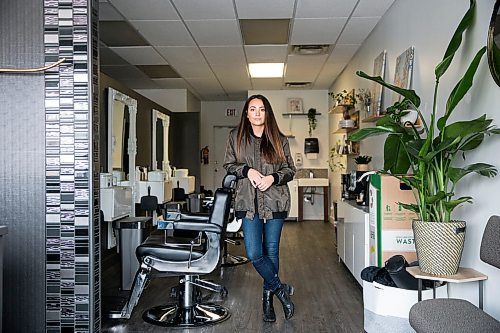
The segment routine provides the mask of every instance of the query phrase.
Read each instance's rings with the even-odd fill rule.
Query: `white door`
[[[214,126],[214,143],[212,147],[213,151],[213,159],[212,163],[213,169],[213,185],[212,189],[214,193],[217,188],[221,187],[223,178],[225,176],[226,172],[223,166],[225,151],[226,144],[230,131],[236,127],[228,126]]]

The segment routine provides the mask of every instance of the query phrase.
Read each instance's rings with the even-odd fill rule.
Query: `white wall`
[[[153,101],[159,104],[169,110],[173,112],[200,112],[201,107],[201,103],[193,94],[186,89],[135,89],[135,91]]]
[[[248,92],[249,96],[256,94],[262,94],[268,98],[272,106],[279,127],[282,132],[294,134],[295,138],[289,138],[291,152],[294,159],[296,153],[301,153],[303,157],[303,165],[297,168],[328,168],[327,159],[328,161],[328,134],[329,130],[328,119],[328,95],[326,90],[268,90],[264,91],[252,90]],[[287,116],[282,116],[283,113],[287,113],[287,99],[297,97],[302,98],[304,111],[306,113],[310,108],[314,108],[322,115],[317,116],[317,126],[311,136],[318,138],[320,151],[316,160],[309,160],[305,158],[304,151],[304,139],[309,137],[308,130],[308,120],[307,116],[292,117],[291,119]]]
[[[356,70],[363,70],[371,75],[373,68],[373,60],[383,49],[387,50],[386,80],[392,82],[396,57],[411,45],[415,46],[415,57],[413,77],[413,87],[422,98],[422,109],[426,115],[430,113],[434,83],[434,67],[441,60],[450,39],[469,4],[467,0],[423,0],[419,1],[396,1],[368,38],[331,89],[336,92],[346,88],[369,88],[372,84],[354,75]],[[467,231],[466,242],[461,264],[478,270],[490,276],[485,285],[484,298],[484,310],[496,318],[500,320],[500,304],[495,286],[500,285],[500,271],[480,261],[479,256],[479,248],[484,227],[490,215],[499,214],[497,193],[500,186],[500,176],[492,179],[471,176],[457,188],[456,195],[471,195],[474,199],[474,205],[464,205],[455,211],[454,218],[467,221]],[[445,76],[441,79],[439,101],[439,109],[443,108],[450,91],[459,79],[479,48],[486,44],[488,26],[495,0],[482,0],[477,2],[475,22],[472,30],[465,35],[462,47]],[[455,111],[454,119],[471,119],[485,113],[494,118],[500,117],[497,110],[500,100],[500,88],[494,83],[489,71],[486,57],[484,57],[476,75],[474,86]],[[468,163],[483,162],[500,166],[500,156],[498,152],[499,141],[490,138],[478,150],[467,156]],[[383,164],[383,138],[366,140],[362,144],[361,153],[375,156],[373,166],[380,169]],[[449,284],[450,297],[465,298],[477,303],[477,283],[467,283],[465,284]],[[387,108],[391,95],[387,93],[384,104]]]
[[[245,101],[215,101],[211,102],[201,102],[201,114],[200,119],[201,123],[200,144],[200,150],[208,144],[210,152],[209,163],[208,165],[201,164],[201,185],[205,186],[205,188],[215,190],[215,187],[213,183],[214,175],[214,158],[216,149],[225,150],[225,147],[214,147],[214,126],[237,126],[239,123],[241,114]],[[237,113],[235,117],[231,116],[226,116],[226,109],[236,109]],[[218,161],[219,165],[223,161]],[[222,168],[222,165],[217,166]]]

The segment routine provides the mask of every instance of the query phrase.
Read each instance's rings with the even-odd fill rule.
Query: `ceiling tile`
[[[128,66],[101,66],[101,71],[113,78],[119,81],[125,82],[125,80],[129,82],[135,80],[148,81],[152,82],[150,78],[145,74],[134,66],[130,65]]]
[[[291,43],[295,45],[300,44],[304,45],[319,44],[333,44],[335,43],[347,20],[347,18],[328,18],[326,19],[295,19],[293,25],[291,37]]]
[[[209,46],[240,45],[242,44],[240,31],[239,29],[237,20],[208,20],[204,21],[198,20],[188,20],[184,22],[197,42],[198,46]]]
[[[167,89],[185,89],[189,88],[189,86],[183,78],[164,78],[160,79],[152,79],[152,81],[156,83],[159,87]]]
[[[323,67],[321,72],[314,83],[313,89],[329,89],[338,76],[342,71],[345,67],[346,63],[338,64],[332,64],[334,63],[328,64],[328,63]]]
[[[100,40],[108,46],[144,46],[148,44],[127,21],[101,21],[99,24],[99,36]]]
[[[178,20],[179,18],[175,10],[169,1],[161,0],[143,0],[139,1],[135,0],[109,0],[128,20]]]
[[[137,28],[140,33],[154,46],[194,46],[195,44],[191,36],[182,22],[183,21],[131,21],[132,25]]]
[[[184,78],[202,78],[213,77],[213,73],[209,66],[205,63],[196,64],[195,66],[192,64],[171,64],[171,65],[176,71],[180,75]]]
[[[259,19],[282,18],[292,18],[293,14],[294,4],[295,0],[275,0],[271,1],[267,0],[254,0],[250,1],[246,0],[235,0],[238,18],[243,19]]]
[[[279,90],[283,87],[283,82],[282,78],[252,78],[251,81],[252,81],[253,89],[256,90],[267,90],[265,89],[274,90]]]
[[[119,21],[124,19],[122,15],[112,6],[108,3],[104,2],[99,4],[99,20],[102,21]]]
[[[379,17],[354,17],[349,20],[346,27],[339,38],[338,43],[349,44],[361,44],[366,38],[370,33],[379,21]]]
[[[157,47],[157,49],[167,60],[171,64],[199,64],[201,63],[206,64],[206,61],[198,47],[189,46],[191,47]]]
[[[186,80],[194,89],[198,91],[198,90],[204,94],[225,94],[224,90],[223,90],[218,81],[214,78],[204,79],[206,78],[191,78]]]
[[[328,56],[329,55],[310,56],[306,56],[290,55],[288,58],[285,74],[285,82],[297,82],[301,81],[310,82],[314,82],[325,62]]]
[[[288,45],[245,45],[244,47],[246,55],[248,62],[284,62],[286,58],[288,50]]]
[[[360,0],[358,5],[353,13],[353,17],[366,17],[383,16],[390,7],[394,2],[394,0]]]
[[[232,64],[236,63],[240,66],[246,67],[246,63],[244,50],[242,46],[215,46],[213,47],[200,47],[203,53],[210,64]]]
[[[245,45],[279,44],[287,44],[289,39],[289,33],[290,19],[240,19],[240,26],[243,39]]]
[[[110,49],[113,51],[131,64],[136,65],[168,65],[167,61],[151,46],[143,46],[139,47],[114,47]]]
[[[315,0],[313,6],[310,0],[298,0],[296,12],[296,18],[322,18],[345,17],[349,17],[351,14],[357,1],[333,0]]]
[[[353,56],[356,53],[360,46],[360,44],[336,44],[328,60],[328,63],[336,64],[341,63],[347,63]]]
[[[137,65],[139,66],[135,66],[151,78],[177,78],[181,77],[179,75],[171,66],[167,65]]]
[[[174,5],[178,10],[183,19],[188,20],[215,19],[235,19],[236,17],[232,0],[212,0],[208,1],[204,0],[173,0]]]
[[[245,66],[238,65],[234,64],[216,64],[212,65],[212,69],[219,79],[223,79],[227,81],[228,80],[234,78],[234,80],[240,80],[240,77],[244,79],[240,82],[247,82],[247,79],[249,79],[249,75]]]
[[[99,57],[100,65],[127,65],[128,63],[127,61],[122,58],[114,52],[109,48],[105,47],[100,47],[99,50]]]

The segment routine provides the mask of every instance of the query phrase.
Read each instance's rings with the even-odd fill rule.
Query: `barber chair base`
[[[222,262],[221,266],[224,267],[228,267],[240,265],[245,264],[250,262],[250,261],[247,257],[243,256],[237,256],[229,254],[228,254],[222,258]]]
[[[181,308],[176,304],[156,306],[144,312],[143,319],[150,324],[166,327],[197,327],[206,325],[210,325],[222,322],[230,317],[229,311],[225,308],[216,304],[206,303],[208,304],[197,304],[192,307],[186,308]]]

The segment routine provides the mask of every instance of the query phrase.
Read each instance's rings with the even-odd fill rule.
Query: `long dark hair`
[[[261,154],[267,163],[275,164],[283,162],[286,160],[280,136],[283,135],[279,129],[269,100],[264,95],[252,95],[247,100],[244,106],[240,121],[238,128],[236,151],[238,156],[239,157],[242,144],[244,139],[246,144],[250,144],[252,131],[251,124],[247,117],[247,115],[249,104],[252,100],[257,99],[262,100],[265,110],[265,115],[264,128],[260,149]]]

